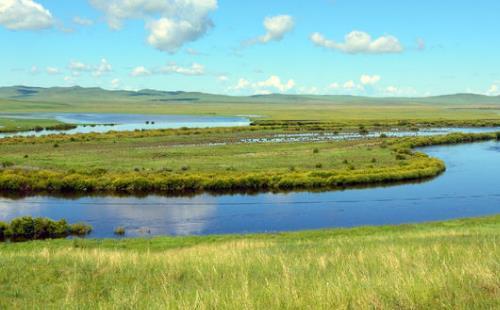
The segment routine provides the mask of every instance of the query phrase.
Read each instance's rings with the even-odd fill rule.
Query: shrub
[[[11,237],[16,238],[28,239],[32,239],[34,236],[34,231],[35,231],[33,218],[29,217],[20,217],[22,218],[17,218],[13,220],[10,224],[9,230]]]
[[[314,148],[313,150],[313,154],[318,154],[319,153],[319,149],[318,148]]]
[[[14,166],[14,163],[9,161],[3,161],[1,164],[2,167],[5,168],[11,167]]]
[[[117,227],[116,229],[115,227],[114,234],[120,236],[124,236],[126,232],[126,231],[124,227]]]
[[[314,166],[318,169],[320,169],[324,166],[320,163],[319,163]]]
[[[0,240],[2,240],[6,238],[7,236],[7,231],[9,227],[6,223],[0,222]]]
[[[63,238],[72,235],[76,235],[81,236],[89,234],[92,230],[91,226],[84,224],[79,224],[69,225],[64,219],[56,221],[46,218],[34,218],[26,216],[18,218],[12,220],[10,224],[0,223],[0,239],[10,238],[14,241],[39,240],[50,238]]]
[[[84,223],[76,223],[71,225],[70,226],[70,231],[71,235],[79,236],[83,236],[87,235],[91,233],[93,228],[89,225]]]

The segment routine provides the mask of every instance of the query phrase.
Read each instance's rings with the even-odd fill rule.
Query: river
[[[217,196],[206,194],[189,197],[172,197],[150,196],[141,198],[135,197],[84,197],[75,199],[38,196],[19,199],[0,198],[0,219],[5,221],[24,215],[49,217],[55,219],[65,218],[70,222],[87,222],[94,227],[92,238],[113,237],[114,228],[121,226],[126,227],[126,237],[166,235],[198,235],[290,231],[326,228],[413,223],[500,214],[500,143],[496,141],[460,145],[428,147],[420,150],[444,160],[448,169],[443,175],[426,182],[394,186],[316,193],[307,192],[283,193],[266,193],[254,195],[225,195]]]

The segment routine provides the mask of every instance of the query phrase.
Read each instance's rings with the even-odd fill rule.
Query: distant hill
[[[24,86],[14,86],[10,87],[0,87],[0,99],[23,101],[31,101],[75,104],[79,103],[102,102],[145,103],[145,102],[156,103],[253,103],[319,103],[342,104],[400,104],[404,103],[413,104],[471,105],[500,105],[500,96],[489,96],[473,94],[459,94],[429,97],[409,98],[397,98],[391,97],[385,98],[338,95],[300,95],[278,94],[246,96],[232,96],[211,94],[196,92],[170,91],[163,91],[148,89],[137,91],[113,90],[105,90],[101,88],[65,87],[57,87],[47,88]]]

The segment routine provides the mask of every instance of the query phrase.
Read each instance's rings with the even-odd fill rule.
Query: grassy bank
[[[0,189],[20,193],[59,192],[80,193],[101,192],[134,193],[153,192],[177,194],[188,191],[237,191],[311,189],[321,189],[425,179],[440,174],[445,168],[443,162],[420,153],[411,152],[411,148],[426,145],[467,142],[496,139],[497,134],[456,134],[428,138],[374,139],[320,143],[303,142],[299,143],[249,144],[228,142],[222,145],[209,145],[210,139],[220,139],[216,130],[215,137],[200,130],[201,135],[183,135],[149,136],[148,131],[142,136],[116,138],[111,134],[95,140],[83,135],[56,142],[48,138],[41,138],[41,142],[29,143],[38,139],[18,139],[3,141],[0,150],[1,165],[0,176]],[[203,140],[205,144],[188,144]]]
[[[67,130],[72,129],[76,127],[75,125],[63,123],[56,120],[44,119],[20,119],[4,118],[0,118],[0,133],[7,133],[29,131],[55,130]]]
[[[345,309],[355,308],[446,309],[492,309],[500,306],[500,216],[486,218],[394,227],[360,228],[344,230],[328,230],[267,235],[195,237],[116,240],[65,240],[41,241],[18,244],[0,244],[0,308],[106,308],[261,309],[284,308]]]

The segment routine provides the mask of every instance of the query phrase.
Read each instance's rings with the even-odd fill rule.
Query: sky
[[[0,0],[0,86],[23,85],[48,87],[57,86],[76,86],[134,90],[147,89],[194,91],[235,95],[246,95],[276,93],[299,94],[343,94],[369,96],[425,96],[458,93],[474,93],[500,96],[500,0],[440,0],[401,1],[397,0],[99,0]]]

